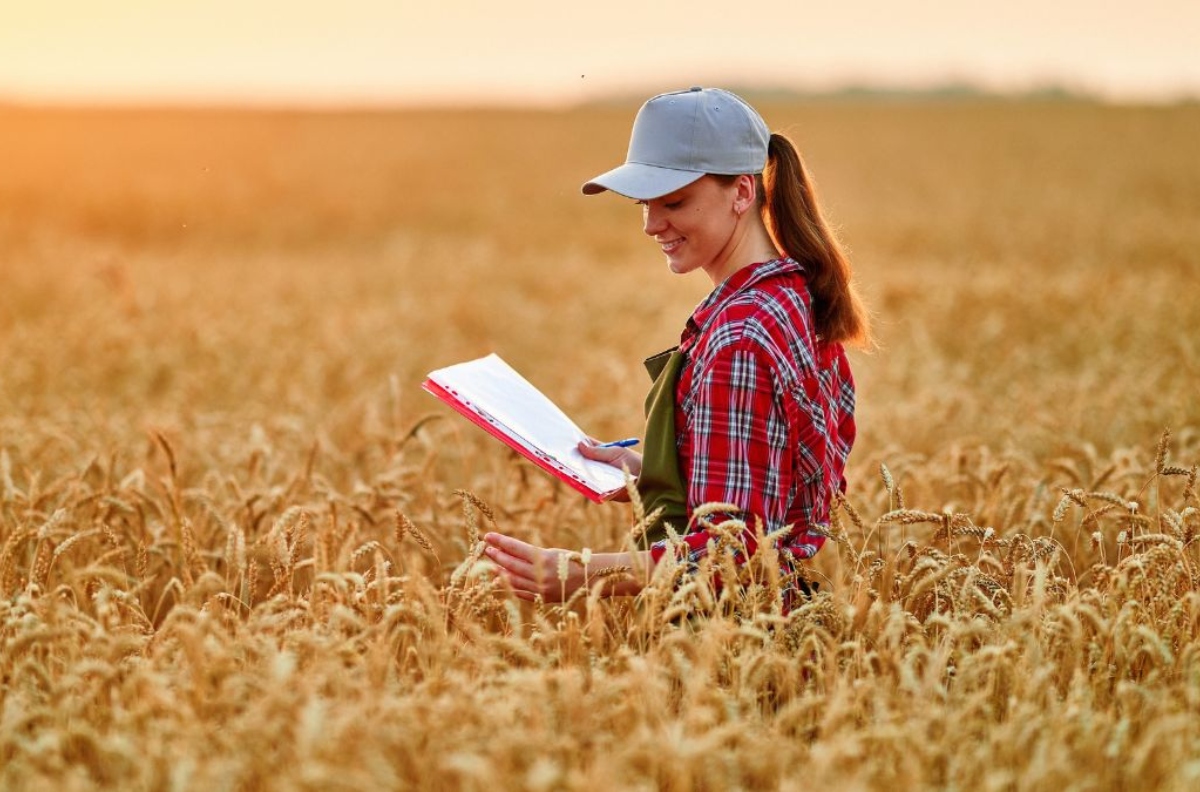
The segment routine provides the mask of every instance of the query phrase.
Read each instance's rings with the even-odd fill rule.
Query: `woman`
[[[645,457],[630,449],[580,444],[583,456],[629,467],[647,511],[663,510],[646,551],[591,554],[588,564],[567,563],[565,581],[560,578],[562,549],[541,548],[501,534],[486,535],[486,552],[519,598],[555,601],[570,596],[600,569],[630,566],[636,574],[608,586],[609,595],[632,595],[644,587],[655,564],[671,549],[693,568],[706,553],[713,534],[690,514],[702,504],[727,503],[738,510],[709,517],[710,525],[732,517],[745,522],[738,562],[756,552],[756,523],[765,535],[790,526],[778,543],[786,608],[805,584],[795,565],[820,550],[834,492],[844,489],[843,469],[854,438],[854,385],[842,344],[870,345],[869,319],[852,285],[850,264],[819,210],[813,186],[791,141],[770,132],[759,114],[740,98],[724,90],[695,88],[653,97],[642,107],[635,120],[626,163],[584,184],[585,195],[611,190],[643,205],[644,231],[658,243],[673,273],[705,272],[715,287],[688,320],[678,348],[646,361],[655,382],[647,399]],[[667,543],[665,523],[684,536],[681,545]]]

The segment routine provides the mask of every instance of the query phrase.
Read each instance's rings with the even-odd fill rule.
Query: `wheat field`
[[[854,356],[860,432],[830,540],[811,566],[820,593],[783,617],[768,580],[714,594],[705,575],[687,583],[667,564],[637,600],[583,596],[565,606],[519,604],[496,586],[477,549],[479,532],[495,528],[542,544],[601,550],[625,547],[638,516],[630,504],[592,505],[528,465],[419,390],[428,370],[497,351],[599,438],[638,435],[646,381],[640,360],[672,344],[707,283],[671,275],[640,230],[640,208],[614,196],[583,198],[578,184],[621,160],[636,103],[553,111],[326,112],[0,108],[0,788],[11,790],[703,789],[1186,790],[1200,785],[1200,401],[1200,108],[985,102],[760,104],[767,121],[799,142],[872,306],[881,348]]]

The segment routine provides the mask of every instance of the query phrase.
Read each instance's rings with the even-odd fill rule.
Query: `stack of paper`
[[[423,388],[551,474],[567,483],[595,502],[607,500],[625,488],[625,471],[614,466],[584,458],[576,447],[587,436],[555,404],[494,353],[485,357],[433,371],[423,384]]]

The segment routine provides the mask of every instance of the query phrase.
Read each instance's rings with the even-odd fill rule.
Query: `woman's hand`
[[[586,564],[580,554],[557,548],[542,548],[506,535],[492,532],[484,536],[486,557],[499,567],[502,575],[518,598],[532,601],[538,599],[548,602],[563,602],[582,587],[593,584],[598,580],[605,579],[605,595],[633,595],[642,589],[649,573],[650,561],[649,553],[606,553],[590,554]],[[600,573],[614,569],[624,569],[629,574],[603,577]]]
[[[483,539],[487,545],[485,555],[503,571],[503,576],[517,597],[528,600],[541,599],[548,602],[560,602],[567,599],[584,584],[584,570],[582,565],[571,560],[569,551],[557,548],[542,548],[502,534],[488,532]]]
[[[583,441],[578,444],[578,449],[585,458],[606,463],[618,468],[626,468],[635,480],[640,476],[642,467],[642,455],[638,452],[626,447],[602,447],[595,440]],[[620,502],[628,501],[629,497],[626,492],[622,492],[611,499]]]

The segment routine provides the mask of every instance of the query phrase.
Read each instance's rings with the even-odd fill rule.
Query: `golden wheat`
[[[0,108],[0,678],[0,787],[7,789],[723,789],[728,788],[1193,789],[1200,781],[1200,511],[1199,296],[1190,286],[1197,274],[1200,107],[1107,107],[1087,104],[984,103],[936,105],[766,105],[763,114],[798,140],[838,222],[877,315],[883,350],[854,357],[860,433],[824,548],[804,571],[821,589],[785,615],[771,541],[748,566],[735,566],[745,523],[715,525],[713,551],[696,569],[667,556],[639,599],[605,599],[605,587],[634,569],[589,567],[590,550],[632,548],[654,519],[639,501],[596,507],[544,476],[419,392],[425,371],[498,350],[598,437],[636,435],[646,382],[638,360],[671,344],[705,285],[669,275],[641,236],[635,206],[576,195],[578,184],[619,157],[633,107],[547,112],[280,113]],[[480,552],[481,514],[488,527],[571,552],[559,558],[585,566],[589,583],[567,604],[526,605],[507,596]],[[697,522],[728,509],[713,503]]]

